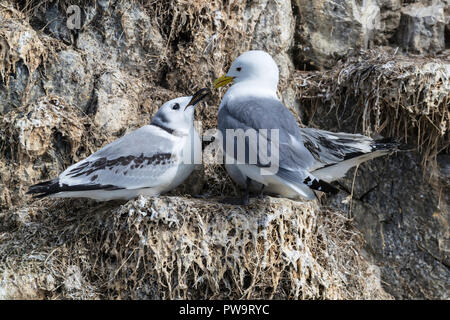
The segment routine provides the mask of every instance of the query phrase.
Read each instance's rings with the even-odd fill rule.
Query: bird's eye
[[[242,68],[241,67],[237,67],[236,69],[239,73],[240,72]]]
[[[172,108],[174,110],[178,110],[180,107],[179,103],[175,103]]]

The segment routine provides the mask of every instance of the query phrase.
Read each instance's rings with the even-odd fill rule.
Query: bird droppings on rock
[[[56,96],[46,96],[41,98],[37,102],[13,110],[0,118],[0,182],[2,186],[0,197],[0,207],[3,208],[14,205],[22,198],[26,187],[32,179],[37,182],[46,176],[57,176],[62,169],[69,165],[74,161],[81,160],[96,151],[103,143],[114,137],[108,137],[92,123],[91,119],[81,113],[78,109],[66,104],[64,100]]]
[[[262,200],[252,200],[247,208],[221,204],[215,199],[206,200],[175,197],[140,198],[119,206],[108,203],[100,204],[76,200],[64,201],[43,200],[28,207],[30,217],[26,223],[21,223],[20,212],[13,210],[0,214],[1,225],[0,238],[10,240],[1,242],[1,250],[5,254],[0,265],[0,274],[4,275],[0,286],[3,298],[30,298],[161,299],[234,299],[245,298],[254,299],[267,298],[290,299],[368,299],[391,298],[383,290],[374,269],[359,252],[363,244],[362,236],[341,213],[322,210],[315,202],[302,202],[266,197]]]

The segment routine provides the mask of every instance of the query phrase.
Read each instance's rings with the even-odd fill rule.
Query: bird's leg
[[[265,187],[265,186],[263,183],[262,186],[259,192],[257,198],[258,196],[258,199],[262,200],[264,197],[263,191]]]
[[[251,180],[248,176],[246,179],[246,185],[245,192],[242,198],[242,205],[248,205],[249,201],[249,196]]]
[[[251,179],[247,177],[246,184],[245,192],[241,198],[226,198],[220,201],[220,202],[225,204],[240,205],[248,205],[249,201],[249,191],[250,187]]]
[[[378,184],[368,190],[362,195],[358,198],[359,201],[363,201],[363,200],[367,195],[378,187]]]

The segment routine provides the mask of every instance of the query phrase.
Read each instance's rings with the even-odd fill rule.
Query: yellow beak
[[[224,86],[232,82],[234,78],[235,77],[231,77],[224,75],[216,79],[213,83],[213,88],[216,89],[220,87]]]

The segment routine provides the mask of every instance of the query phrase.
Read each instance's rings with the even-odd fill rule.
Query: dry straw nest
[[[301,202],[267,197],[262,201],[254,201],[246,208],[220,204],[214,199],[206,200],[167,196],[158,198],[141,197],[122,205],[112,203],[100,204],[83,201],[46,201],[0,214],[0,249],[3,254],[0,259],[0,294],[4,298],[73,298],[77,299],[96,298],[131,299],[223,298],[345,299],[390,298],[381,288],[375,271],[359,253],[363,243],[360,235],[343,215],[321,209],[313,202]]]

